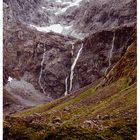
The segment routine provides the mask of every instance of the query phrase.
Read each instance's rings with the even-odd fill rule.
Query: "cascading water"
[[[74,61],[71,67],[70,80],[70,84],[69,91],[73,90],[72,89],[73,80],[74,70],[75,67],[79,57],[83,48],[83,43],[82,43],[80,48]]]
[[[69,79],[68,75],[65,80],[65,91],[64,95],[67,96],[68,94],[68,77]],[[72,44],[71,53],[72,57],[74,54],[74,44]]]
[[[65,80],[65,91],[64,95],[67,96],[68,94],[68,75]]]
[[[112,53],[113,53],[114,45],[115,37],[115,33],[114,31],[113,42],[112,40],[112,45],[109,56],[109,68],[111,65]]]
[[[74,44],[72,44],[72,48],[71,53],[73,57],[74,51]]]
[[[46,48],[44,46],[44,50],[43,57],[41,63],[41,68],[39,78],[39,82],[38,80],[39,85],[45,95],[46,93],[41,83],[41,81],[43,70],[43,65],[45,60]]]
[[[111,61],[114,47],[115,37],[115,31],[114,34],[112,44],[111,49],[109,53],[109,65],[105,71],[105,76],[107,73],[108,68],[109,69],[111,65]]]

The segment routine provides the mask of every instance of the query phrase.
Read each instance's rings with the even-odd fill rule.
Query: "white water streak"
[[[43,57],[41,63],[41,68],[39,78],[38,84],[39,82],[40,87],[45,95],[46,93],[41,83],[41,80],[43,72],[43,66],[45,59],[46,48],[44,46],[44,50]]]
[[[83,48],[83,42],[80,48],[74,61],[71,67],[70,80],[70,86],[69,91],[73,90],[72,89],[73,80],[74,70],[75,67],[79,57]]]
[[[111,66],[111,62],[113,50],[114,48],[115,37],[115,33],[114,31],[113,42],[112,40],[112,45],[109,56],[109,68]]]
[[[72,48],[71,53],[73,57],[74,51],[73,53],[74,49],[74,44],[72,44]]]
[[[106,69],[105,72],[105,76],[107,73],[108,68],[109,69],[111,65],[111,61],[114,47],[115,37],[115,31],[114,34],[111,48],[109,55],[109,65]]]
[[[65,80],[65,91],[64,95],[67,96],[68,94],[68,75]]]

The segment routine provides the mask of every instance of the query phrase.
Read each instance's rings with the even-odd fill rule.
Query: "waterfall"
[[[71,53],[73,57],[74,51],[74,44],[72,44],[72,48]]]
[[[71,67],[70,80],[70,86],[69,91],[73,90],[72,89],[72,84],[73,80],[74,70],[75,67],[81,52],[83,48],[83,42],[80,48],[74,61]]]
[[[65,91],[64,95],[67,96],[68,94],[68,75],[65,80]],[[72,57],[74,54],[74,44],[72,44],[71,53]]]
[[[65,80],[65,91],[64,95],[67,96],[68,92],[68,75]]]
[[[112,45],[109,55],[109,68],[111,65],[112,53],[113,53],[114,45],[115,37],[115,33],[114,31],[113,42],[112,40]]]
[[[105,71],[105,76],[107,73],[108,68],[109,69],[111,65],[111,61],[114,47],[115,37],[115,31],[114,34],[112,44],[111,49],[109,53],[109,65]]]
[[[45,58],[46,49],[44,45],[44,50],[43,57],[41,63],[41,68],[39,78],[39,82],[38,80],[39,85],[42,90],[45,95],[46,93],[41,83],[41,81],[43,70],[43,66]]]

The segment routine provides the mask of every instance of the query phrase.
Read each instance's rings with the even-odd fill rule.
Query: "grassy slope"
[[[43,139],[52,140],[85,140],[108,139],[113,140],[136,139],[136,43],[134,42],[129,47],[126,52],[120,60],[108,74],[104,80],[102,79],[100,83],[97,84],[86,89],[79,93],[72,94],[66,97],[61,98],[46,104],[14,114],[12,117],[7,117],[4,122],[4,139],[7,140],[17,139],[23,140],[27,139],[32,140],[45,140]],[[94,127],[90,128],[85,128],[83,124],[85,120],[90,120],[94,121]],[[34,113],[39,113],[42,117],[36,117],[29,123],[27,118]],[[56,116],[61,118],[61,122],[58,124],[53,124],[52,121]]]

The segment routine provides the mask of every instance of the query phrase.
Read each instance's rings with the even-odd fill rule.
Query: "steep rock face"
[[[91,0],[89,1],[82,1],[79,7],[72,7],[68,9],[67,8],[67,12],[61,15],[61,22],[65,24],[73,24],[74,29],[75,29],[71,34],[73,35],[82,32],[84,36],[88,34],[90,32],[96,32],[100,30],[102,30],[106,28],[113,28],[118,26],[122,26],[126,24],[132,24],[136,22],[136,0],[129,0],[125,1],[119,0]]]
[[[83,21],[84,26],[96,31],[100,29],[109,28],[107,27],[112,28],[117,26],[121,26],[126,24],[130,24],[134,22],[136,22],[136,2],[135,0],[123,1],[119,0],[115,0],[113,1],[105,1],[107,2],[100,6],[102,7],[96,9],[96,8],[93,7],[93,9],[91,8],[87,8],[90,10],[87,12],[87,16],[83,17],[78,23]],[[94,10],[96,12],[91,12],[91,10]],[[89,13],[92,13],[96,15],[92,15]],[[89,3],[89,5],[93,5],[91,4]],[[94,23],[94,24],[91,23],[95,22]],[[92,4],[94,5],[94,3]]]
[[[74,89],[78,89],[92,83],[92,82],[96,80],[102,76],[106,75],[107,73],[112,67],[120,58],[124,47],[129,40],[132,34],[132,32],[134,29],[133,25],[131,28],[131,26],[129,27],[124,27],[118,28],[111,30],[104,30],[91,35],[88,37],[84,39],[84,46],[82,52],[75,68],[75,76],[73,81],[75,86]]]
[[[44,22],[47,22],[48,24],[48,19],[46,15],[44,19],[43,18],[43,13],[42,16],[39,12],[39,7],[41,3],[41,1],[39,0],[30,0],[26,1],[18,0],[4,0],[5,4],[6,2],[9,8],[10,9],[11,9],[13,16],[16,20],[21,22],[25,24],[34,23],[38,23],[38,21],[42,18]],[[46,17],[46,21],[45,19]]]
[[[75,60],[82,44],[82,41],[77,41],[71,38],[69,38],[52,33],[44,34],[31,30],[25,30],[24,26],[24,35],[22,39],[18,39],[18,32],[23,29],[18,29],[18,31],[14,32],[14,37],[11,42],[12,46],[5,46],[4,51],[4,71],[8,75],[4,74],[4,82],[8,80],[8,76],[14,77],[20,79],[22,78],[32,84],[33,84],[36,89],[53,98],[57,98],[64,95],[65,89],[65,80],[67,76],[68,78],[67,85],[67,89],[70,89],[70,83],[71,67]],[[124,27],[111,30],[104,30],[91,35],[83,40],[83,48],[75,66],[72,84],[72,92],[79,89],[90,84],[99,78],[107,73],[112,67],[120,58],[123,48],[131,36],[132,30],[133,32],[134,26],[130,27]],[[72,43],[76,42],[72,50]]]
[[[17,26],[20,28],[14,28],[12,34],[14,35],[10,38],[10,42],[11,46],[9,47],[6,42],[4,48],[4,84],[8,80],[8,76],[19,79],[23,78],[25,80],[34,85],[36,89],[44,90],[46,91],[46,95],[51,95],[51,97],[56,98],[60,97],[64,92],[64,81],[70,70],[71,62],[71,45],[69,45],[71,41],[74,41],[74,39],[55,34],[53,33],[43,34],[39,32],[34,31],[23,26]],[[9,43],[9,41],[5,39],[6,40],[4,41]],[[42,85],[44,89],[41,89],[41,87]],[[39,77],[40,79],[40,84],[39,81]],[[44,51],[45,48],[45,53]],[[44,61],[43,59],[44,56]],[[40,85],[41,82],[41,86]]]
[[[18,0],[13,1],[4,1],[4,77],[4,85],[6,85],[9,77],[16,78],[18,82],[24,81],[33,87],[31,90],[36,89],[38,94],[40,94],[47,99],[58,98],[64,95],[66,88],[68,93],[73,92],[90,84],[99,78],[107,74],[114,65],[120,58],[124,49],[127,49],[125,44],[129,42],[129,46],[132,43],[129,39],[133,30],[136,19],[136,0],[120,1],[83,1],[77,6],[69,7],[66,11],[56,15],[57,9],[64,9],[69,5],[66,1],[66,4],[54,1],[38,1],[34,0],[25,2]],[[80,37],[83,32],[83,38],[86,34],[88,36],[82,40],[78,40],[72,37],[62,35],[51,32],[49,33],[42,33],[27,25],[30,24],[41,25],[48,25],[56,23],[56,22],[65,25],[73,25],[70,34],[72,36],[78,35]],[[72,67],[77,58],[77,63],[72,71]],[[78,59],[77,57],[82,45],[83,47]],[[6,90],[10,93],[12,90],[6,87]],[[69,89],[72,82],[72,90]],[[38,12],[42,15],[37,16]],[[26,12],[28,8],[30,12]],[[43,96],[43,93],[48,96]],[[24,105],[20,102],[24,106]]]

